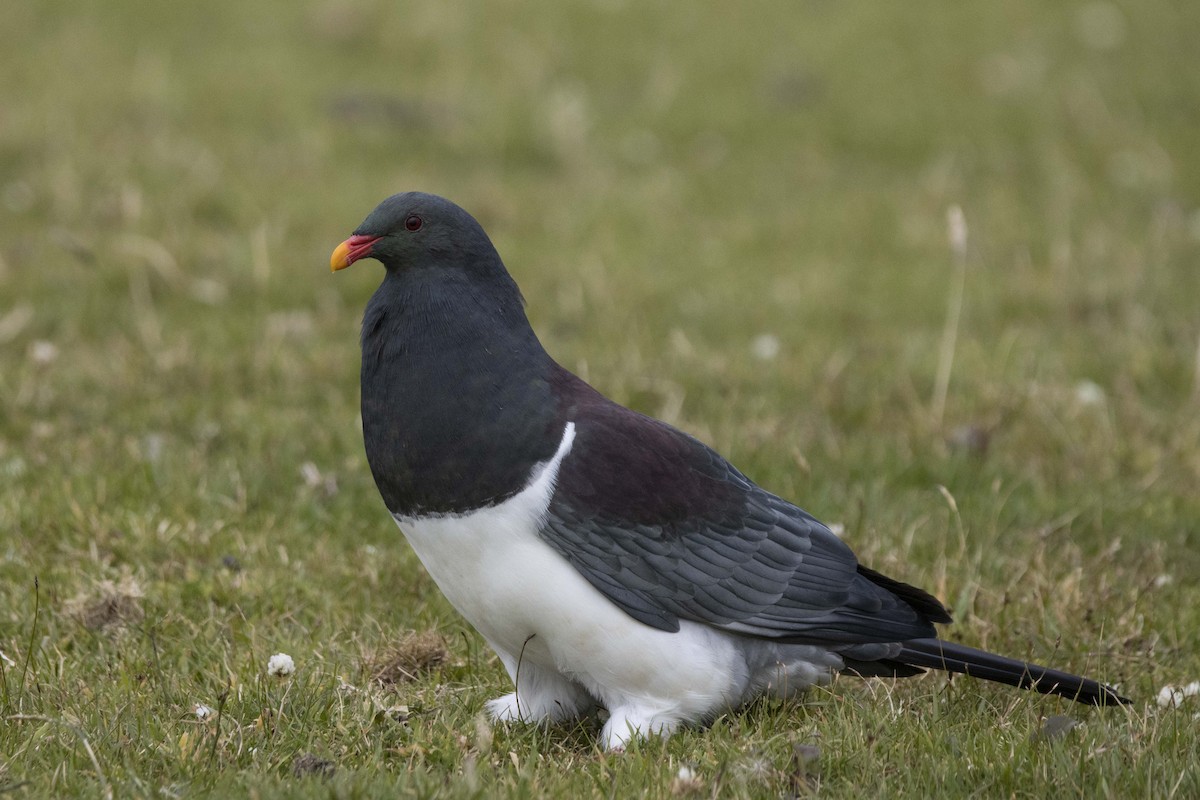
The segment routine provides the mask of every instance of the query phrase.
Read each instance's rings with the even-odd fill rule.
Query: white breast
[[[429,517],[394,517],[421,561],[451,604],[505,657],[535,664],[583,687],[610,709],[633,705],[655,718],[695,721],[737,704],[764,690],[777,690],[782,667],[793,690],[818,680],[841,662],[822,648],[770,646],[770,650],[705,625],[684,621],[677,633],[661,631],[634,620],[602,594],[539,536],[562,462],[570,453],[576,426],[568,422],[555,455],[532,470],[526,489],[500,504],[464,514]],[[779,654],[783,648],[790,651],[780,664]]]
[[[564,600],[575,606],[588,604],[579,597],[580,584],[590,590],[583,578],[536,535],[545,517],[559,468],[574,442],[574,423],[568,423],[557,451],[550,460],[534,466],[525,490],[499,504],[463,514],[414,517],[393,516],[421,561],[452,605],[492,643],[514,654],[519,653],[529,635],[565,624],[567,617]]]

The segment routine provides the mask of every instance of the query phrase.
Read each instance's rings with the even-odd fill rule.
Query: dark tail
[[[937,669],[1023,688],[1029,688],[1041,693],[1058,695],[1087,705],[1118,705],[1132,702],[1111,688],[1091,679],[997,655],[981,650],[933,638],[906,641],[899,655],[889,660],[905,666]]]

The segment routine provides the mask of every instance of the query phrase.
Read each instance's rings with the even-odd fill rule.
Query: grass
[[[1158,689],[1200,678],[1194,633],[1200,623],[1200,269],[1200,73],[1193,68],[1200,7],[1162,2],[851,5],[776,3],[677,7],[646,3],[281,2],[180,5],[41,1],[7,9],[0,140],[0,794],[13,797],[768,796],[1200,796],[1200,696],[1161,710]],[[478,712],[508,682],[494,656],[443,600],[384,514],[363,458],[357,414],[357,320],[380,272],[370,261],[331,278],[327,254],[384,195],[412,187],[448,195],[480,216],[524,290],[532,319],[553,354],[614,398],[701,435],[762,484],[838,525],[866,564],[936,592],[957,614],[951,637],[1116,681],[1136,702],[1126,710],[1092,710],[1005,688],[934,676],[895,683],[841,680],[792,704],[764,703],[618,757],[596,751],[596,719],[565,729],[490,728]],[[947,328],[957,277],[944,220],[956,204],[970,228],[960,310]],[[278,651],[295,657],[294,676],[268,677],[265,664]],[[1057,736],[1037,735],[1062,715],[1080,724]],[[773,359],[752,355],[762,335],[779,343]]]

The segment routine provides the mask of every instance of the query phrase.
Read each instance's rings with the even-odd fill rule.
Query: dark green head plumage
[[[471,215],[455,204],[439,196],[418,192],[407,192],[394,195],[380,203],[346,241],[335,250],[331,260],[331,268],[336,272],[365,257],[377,258],[390,271],[434,267],[467,269],[481,272],[504,271],[499,256],[483,229]]]

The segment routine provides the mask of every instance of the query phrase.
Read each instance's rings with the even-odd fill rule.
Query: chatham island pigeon
[[[386,275],[367,305],[362,324],[361,404],[365,450],[375,482],[391,515],[442,592],[495,650],[514,683],[514,691],[486,704],[495,721],[553,722],[574,719],[600,706],[609,712],[600,737],[608,750],[691,723],[703,723],[760,695],[787,696],[839,673],[903,677],[938,668],[1098,705],[1127,703],[1114,689],[1089,679],[938,639],[934,624],[952,621],[945,607],[930,594],[862,566],[846,544],[806,511],[759,487],[705,444],[669,425],[616,404],[551,359],[525,317],[523,297],[485,231],[469,213],[442,197],[412,191],[387,198],[331,256],[335,272],[367,256],[382,262]]]

